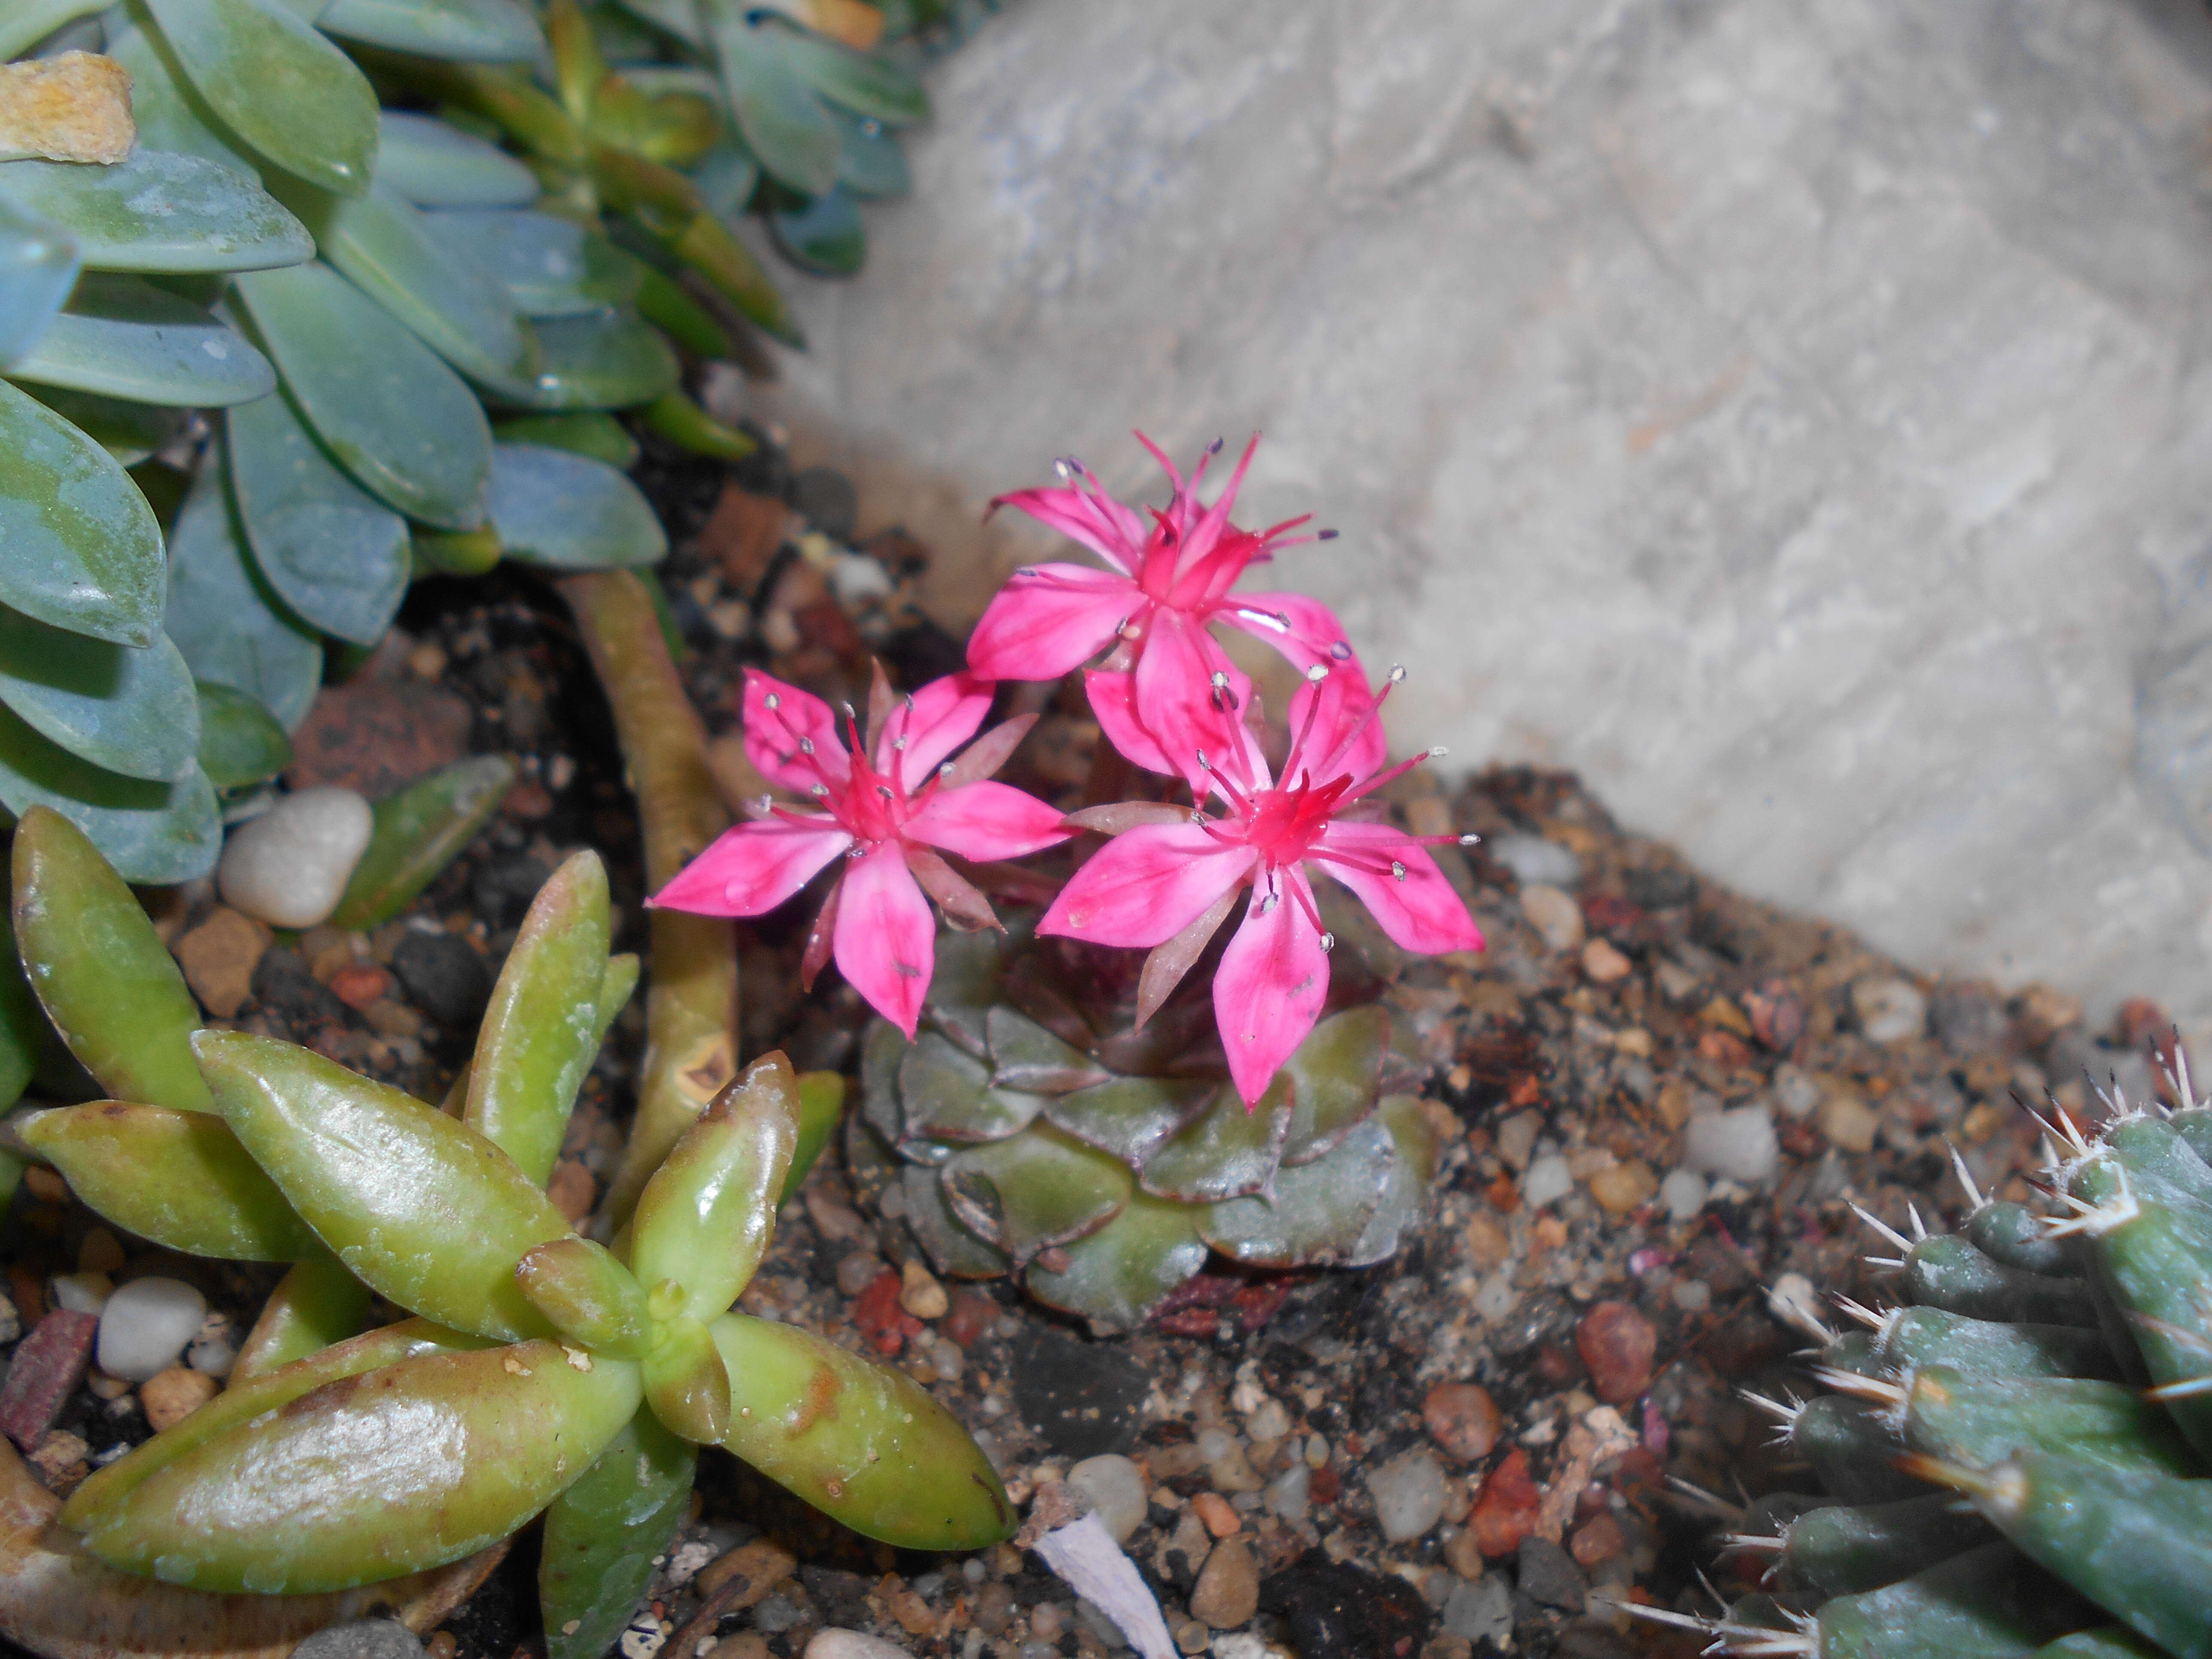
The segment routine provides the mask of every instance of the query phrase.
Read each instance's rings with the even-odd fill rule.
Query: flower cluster
[[[987,609],[969,643],[969,668],[897,700],[878,669],[865,740],[859,719],[798,689],[749,669],[743,706],[747,753],[770,782],[806,801],[763,799],[654,898],[654,904],[712,915],[754,916],[776,908],[840,855],[847,860],[809,935],[801,973],[807,985],[829,959],[878,1011],[913,1037],[933,967],[932,899],[955,928],[998,925],[972,866],[1036,853],[1088,830],[1112,837],[1068,878],[1038,924],[1040,933],[1149,951],[1138,991],[1139,1024],[1167,999],[1249,890],[1244,915],[1213,973],[1212,998],[1233,1083],[1249,1104],[1316,1023],[1327,994],[1330,947],[1311,878],[1324,873],[1358,897],[1391,940],[1417,953],[1481,948],[1481,935],[1425,847],[1460,838],[1416,836],[1357,811],[1357,804],[1437,749],[1387,769],[1378,695],[1328,607],[1291,592],[1231,591],[1249,567],[1299,541],[1303,518],[1252,532],[1230,522],[1252,446],[1211,507],[1198,500],[1209,450],[1188,480],[1139,434],[1173,482],[1170,502],[1146,516],[1110,498],[1088,469],[1062,462],[1063,485],[999,498],[1082,543],[1109,567],[1051,562],[1018,571]],[[1025,715],[976,737],[999,679],[1055,679],[1089,664],[1085,687],[1103,736],[1127,762],[1187,784],[1190,806],[1136,801],[1063,815],[1021,791],[990,781],[1035,720]],[[1264,640],[1304,673],[1287,714],[1291,739],[1279,782],[1263,755],[1252,687],[1211,631],[1218,623]]]

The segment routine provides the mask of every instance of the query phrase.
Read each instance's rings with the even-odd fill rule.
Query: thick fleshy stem
[[[645,587],[633,574],[612,570],[568,576],[558,586],[575,616],[592,663],[612,708],[620,745],[635,793],[643,833],[647,890],[657,891],[720,835],[729,823],[707,763],[704,730],[676,672]],[[735,1073],[738,983],[734,929],[728,921],[657,908],[650,912],[651,981],[647,1000],[647,1042],[630,1136],[605,1201],[605,1215],[617,1228],[626,1219],[646,1182],[684,1133]]]

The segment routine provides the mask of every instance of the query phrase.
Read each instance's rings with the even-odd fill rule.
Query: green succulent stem
[[[681,684],[645,584],[628,572],[595,572],[562,579],[558,586],[575,615],[590,659],[613,709],[617,736],[638,805],[648,889],[656,891],[729,825],[706,761],[705,731]],[[647,1001],[647,1045],[634,1127],[606,1197],[606,1211],[617,1226],[628,1219],[647,1182],[692,1123],[736,1073],[738,980],[734,930],[727,921],[656,909],[650,918],[653,973]]]

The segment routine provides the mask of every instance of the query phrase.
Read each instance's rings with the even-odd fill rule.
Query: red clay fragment
[[[0,1431],[27,1453],[41,1442],[65,1401],[87,1375],[99,1324],[97,1316],[58,1309],[46,1315],[18,1346],[4,1386],[0,1386]]]

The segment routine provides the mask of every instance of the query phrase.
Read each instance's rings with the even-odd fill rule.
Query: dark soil
[[[1851,1205],[1902,1226],[1913,1204],[1933,1226],[1961,1206],[1947,1146],[1959,1146],[1984,1189],[2025,1198],[2038,1133],[2014,1095],[2082,1106],[2085,1069],[2148,1088],[2141,1047],[2163,1024],[2148,1005],[2130,1005],[2125,1030],[2094,1037],[2055,994],[1928,981],[1833,927],[1752,902],[1621,828],[1570,775],[1489,770],[1445,793],[1415,777],[1392,804],[1421,831],[1476,831],[1481,847],[1443,854],[1490,942],[1483,956],[1429,961],[1371,948],[1393,1010],[1418,1033],[1447,1148],[1430,1214],[1397,1259],[1368,1272],[1203,1277],[1135,1337],[1096,1343],[998,1285],[957,1288],[943,1319],[854,1323],[860,1293],[915,1254],[902,1224],[862,1214],[834,1156],[785,1211],[774,1252],[741,1303],[900,1363],[972,1426],[1021,1500],[1087,1456],[1133,1459],[1152,1498],[1127,1547],[1186,1652],[1448,1658],[1494,1650],[1598,1656],[1674,1648],[1610,1600],[1711,1611],[1695,1584],[1721,1516],[1668,1486],[1670,1478],[1730,1498],[1791,1484],[1739,1389],[1784,1389],[1802,1337],[1769,1312],[1769,1288],[1882,1299]],[[597,847],[613,877],[619,950],[644,948],[639,849],[609,718],[559,601],[532,576],[503,569],[481,582],[421,585],[365,684],[432,689],[467,706],[469,750],[522,755],[526,778],[494,824],[401,920],[364,938],[318,929],[270,947],[233,1024],[297,1041],[434,1102],[467,1056],[475,1015],[532,892],[568,850]],[[959,646],[912,602],[927,550],[894,530],[860,540],[883,577],[859,604],[836,599],[851,526],[826,539],[798,519],[740,536],[727,488],[848,519],[850,487],[767,452],[732,471],[653,448],[640,469],[678,547],[660,574],[710,735],[734,731],[744,665],[857,701],[873,653],[908,686],[958,665]],[[847,1534],[723,1455],[703,1459],[699,1500],[623,1651],[642,1657],[696,1613],[695,1575],[720,1553],[766,1536],[789,1547],[798,1569],[771,1592],[684,1638],[742,1659],[795,1655],[825,1626],[871,1631],[915,1656],[1034,1659],[1107,1650],[1066,1587],[1011,1546],[972,1559],[906,1556]],[[830,971],[809,996],[795,982],[804,902],[743,932],[744,1051],[785,1046],[802,1066],[850,1066],[865,1010]],[[53,1276],[78,1267],[97,1218],[34,1182],[7,1215],[11,1283],[27,1329]],[[566,1154],[596,1191],[613,1162],[643,1030],[634,1003],[587,1081]],[[527,1542],[433,1649],[471,1658],[538,1651]],[[1075,788],[1097,734],[1073,696],[1010,686],[1006,698],[1047,714],[1009,775],[1042,793]],[[1259,1570],[1249,1643],[1193,1620],[1212,1517],[1233,1522]],[[190,1278],[242,1332],[274,1274],[183,1261],[123,1241],[124,1269]],[[83,1389],[56,1421],[100,1462],[149,1432],[133,1392],[106,1402]],[[1492,1443],[1455,1415],[1462,1382],[1486,1390],[1501,1423]],[[215,903],[202,888],[161,902],[162,926],[181,938]],[[383,969],[380,995],[337,994],[342,971]],[[1425,1523],[1394,1542],[1379,1524],[1384,1510]]]

